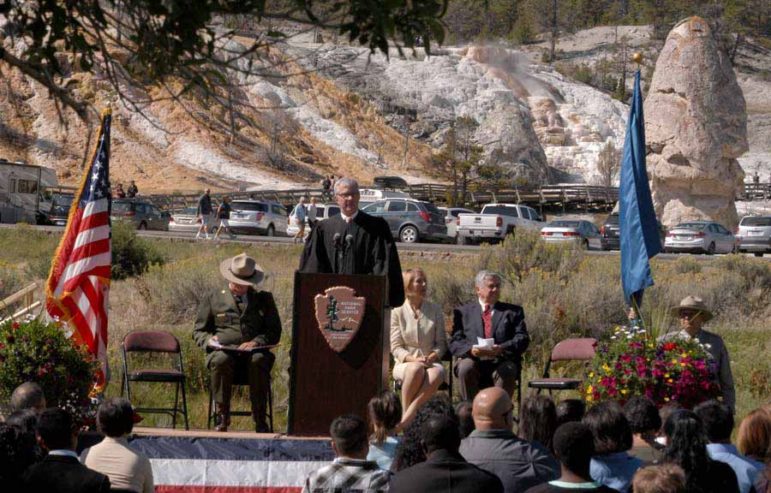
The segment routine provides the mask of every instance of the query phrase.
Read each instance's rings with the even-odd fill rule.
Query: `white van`
[[[340,208],[337,204],[332,203],[328,204],[316,204],[317,209],[316,220],[320,221],[340,214]],[[298,233],[299,229],[298,225],[292,222],[292,214],[288,217],[287,236],[293,236]],[[306,235],[310,233],[310,228],[306,227]],[[309,204],[305,204],[307,209]],[[293,208],[292,213],[295,212]]]
[[[359,207],[360,209],[369,204],[376,201],[391,198],[411,198],[409,194],[397,191],[388,191],[379,189],[365,188],[360,190],[360,200]]]
[[[0,158],[0,222],[7,223],[25,222],[31,224],[36,224],[36,214],[39,209],[43,208],[45,200],[42,196],[43,189],[47,187],[55,187],[59,184],[54,170],[43,166],[31,165],[21,162],[12,162]]]

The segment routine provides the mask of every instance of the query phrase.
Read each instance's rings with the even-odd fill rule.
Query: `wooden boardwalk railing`
[[[10,320],[15,320],[31,312],[41,306],[41,301],[35,301],[35,293],[38,287],[37,283],[34,282],[1,301],[0,302],[0,323],[4,323]]]

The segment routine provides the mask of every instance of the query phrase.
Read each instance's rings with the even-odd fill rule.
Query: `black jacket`
[[[109,477],[89,469],[83,465],[75,457],[48,455],[40,462],[29,467],[23,477],[24,492],[31,493],[107,493],[111,490]]]
[[[390,493],[434,492],[461,493],[503,493],[503,485],[497,476],[467,462],[460,455],[444,450],[434,452],[426,462],[420,463],[397,473],[392,477]]]

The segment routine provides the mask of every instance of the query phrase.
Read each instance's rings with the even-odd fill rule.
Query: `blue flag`
[[[644,289],[654,284],[650,266],[649,259],[661,251],[661,246],[657,222],[653,206],[646,169],[646,155],[642,96],[640,88],[640,74],[639,69],[635,75],[634,89],[621,165],[619,198],[620,219],[621,276],[625,299],[631,306],[633,296],[641,296]]]

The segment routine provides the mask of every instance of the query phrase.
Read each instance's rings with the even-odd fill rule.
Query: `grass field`
[[[532,342],[525,356],[523,383],[539,375],[554,342],[570,336],[598,335],[624,321],[625,312],[619,278],[619,261],[617,256],[587,256],[580,250],[565,246],[545,245],[536,236],[522,234],[500,246],[483,248],[480,254],[402,253],[402,267],[422,266],[428,273],[430,296],[449,313],[454,305],[473,299],[473,275],[481,268],[496,270],[505,277],[503,299],[524,306]],[[268,274],[263,288],[273,292],[279,308],[284,330],[273,373],[273,390],[277,430],[284,430],[288,397],[289,349],[291,345],[293,274],[302,247],[291,245],[239,245],[220,243],[137,239],[144,247],[155,250],[165,263],[153,266],[141,276],[113,282],[110,297],[110,330],[109,353],[112,375],[107,395],[120,395],[121,361],[118,346],[124,335],[133,330],[167,330],[176,335],[182,344],[188,381],[188,403],[192,428],[205,428],[208,403],[207,378],[203,363],[203,352],[194,345],[191,336],[197,302],[208,290],[225,286],[218,272],[219,261],[244,251],[256,258]],[[643,310],[646,323],[662,332],[674,326],[667,309],[689,293],[702,296],[717,316],[705,327],[723,336],[729,350],[737,391],[737,418],[771,398],[771,264],[761,259],[732,255],[697,261],[687,255],[673,261],[654,260],[652,264],[656,286],[646,291]],[[0,299],[31,281],[44,279],[58,238],[28,229],[0,230]],[[137,388],[132,398],[138,405],[157,404],[174,396],[172,391],[154,385]],[[147,416],[143,424],[167,426],[170,421],[164,416]],[[233,429],[252,429],[250,418],[234,419]],[[249,408],[245,396],[240,396],[234,406]]]

